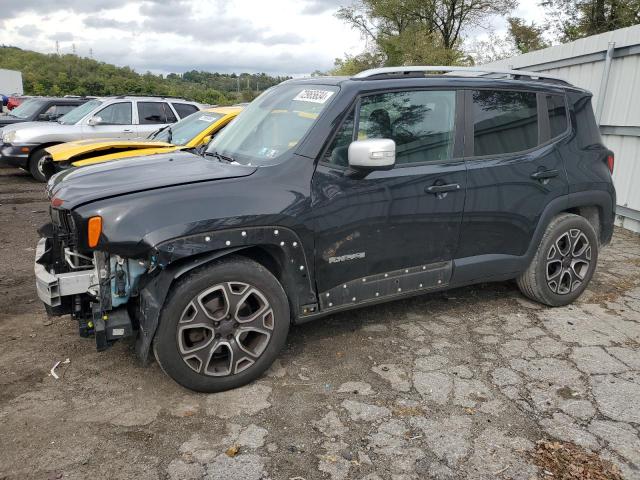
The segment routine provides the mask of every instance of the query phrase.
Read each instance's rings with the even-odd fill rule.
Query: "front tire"
[[[598,241],[596,233],[592,225],[583,217],[572,214],[561,214],[553,219],[548,226],[531,263],[526,271],[517,279],[517,283],[522,293],[533,300],[551,306],[563,306],[572,302],[580,296],[587,287],[595,271],[598,257]]]
[[[29,171],[34,179],[40,182],[47,182],[47,177],[45,171],[44,166],[47,161],[51,161],[50,156],[44,149],[39,149],[32,153],[28,165]]]
[[[154,343],[154,353],[162,369],[178,383],[189,389],[201,392],[217,392],[240,387],[258,378],[273,362],[285,343],[290,323],[289,307],[285,292],[276,278],[260,264],[245,258],[232,256],[190,273],[172,288],[161,314],[160,322]]]

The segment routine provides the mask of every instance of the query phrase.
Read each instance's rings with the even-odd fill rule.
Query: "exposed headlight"
[[[16,131],[14,129],[13,131],[5,132],[2,133],[2,139],[3,143],[12,143],[14,140],[16,135]]]

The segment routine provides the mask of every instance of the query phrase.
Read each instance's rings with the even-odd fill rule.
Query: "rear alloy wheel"
[[[518,285],[523,294],[536,301],[552,306],[562,306],[570,303],[580,296],[586,288],[594,273],[598,255],[598,245],[597,236],[593,227],[584,217],[572,214],[562,214],[552,220],[545,233],[534,257],[528,269],[517,279]]]
[[[256,378],[270,366],[284,344],[289,326],[289,311],[287,301],[281,286],[272,274],[259,264],[246,259],[236,257],[215,263],[210,267],[196,271],[180,282],[172,292],[162,313],[155,344],[156,357],[164,370],[180,384],[193,390],[208,392],[220,391],[244,385]]]
[[[47,182],[47,177],[44,168],[45,163],[52,161],[51,157],[43,148],[34,152],[31,156],[29,163],[29,171],[34,179],[40,182]]]
[[[589,240],[581,230],[576,228],[563,233],[550,247],[547,252],[546,273],[547,285],[551,291],[560,295],[566,295],[578,289],[584,281],[591,264],[591,246]]]

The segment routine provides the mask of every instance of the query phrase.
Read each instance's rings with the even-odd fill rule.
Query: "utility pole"
[[[240,92],[240,78],[238,75],[237,80],[237,91],[239,95]]]
[[[72,43],[72,51],[73,55],[76,55],[76,47],[75,43]]]
[[[59,42],[57,39],[55,43],[56,45],[56,54],[58,55],[60,54],[59,49]]]

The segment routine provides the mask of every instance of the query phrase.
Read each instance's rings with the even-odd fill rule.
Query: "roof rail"
[[[396,76],[408,76],[412,74],[419,74],[440,73],[445,75],[468,76],[472,77],[477,76],[490,76],[499,75],[513,79],[530,79],[549,80],[560,83],[569,84],[566,80],[556,76],[538,72],[517,70],[499,69],[484,67],[436,66],[401,66],[397,67],[385,67],[366,70],[355,75],[352,79],[372,79],[377,77]]]
[[[173,100],[177,100],[188,101],[178,97],[167,96],[163,95],[147,94],[124,94],[120,95],[117,95],[112,98],[114,98],[121,99],[129,97],[133,97],[144,98],[146,97],[151,98],[156,98]]]

